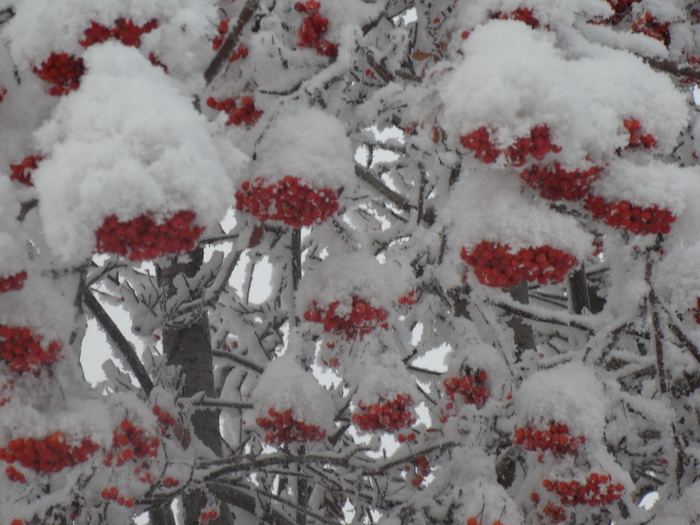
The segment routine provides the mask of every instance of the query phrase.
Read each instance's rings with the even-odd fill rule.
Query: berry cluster
[[[120,18],[115,21],[115,25],[111,28],[92,21],[90,27],[84,31],[84,38],[77,42],[82,46],[87,48],[95,44],[103,42],[111,38],[115,38],[127,46],[139,48],[141,45],[141,36],[157,28],[159,24],[156,19],[151,20],[142,26],[137,25],[130,19]]]
[[[528,154],[540,162],[550,152],[558,153],[562,148],[552,143],[549,125],[543,124],[532,128],[529,137],[520,138],[504,150],[499,150],[491,140],[489,131],[486,127],[482,127],[466,135],[460,137],[461,144],[467,149],[474,152],[476,158],[486,163],[495,162],[499,155],[504,154],[508,162],[515,166],[523,166],[527,160]]]
[[[24,474],[13,466],[8,466],[6,469],[6,475],[10,481],[22,483],[26,483],[26,478]]]
[[[673,222],[677,219],[669,210],[661,209],[656,205],[649,207],[643,207],[635,205],[626,200],[615,202],[607,202],[601,197],[589,196],[585,203],[585,207],[590,211],[597,220],[601,219],[607,224],[616,228],[621,228],[634,234],[646,234],[669,233]]]
[[[162,483],[164,487],[171,488],[177,487],[180,483],[179,480],[169,476],[164,479]]]
[[[577,455],[579,446],[585,442],[585,436],[571,437],[567,425],[563,424],[551,423],[548,429],[542,430],[528,426],[516,429],[512,441],[516,445],[521,445],[525,450],[532,451],[537,450],[544,451],[551,451],[554,457],[560,458],[566,455]]]
[[[643,132],[641,123],[636,119],[626,119],[623,123],[624,127],[626,128],[630,135],[628,147],[632,148],[641,147],[648,149],[656,147],[657,143],[652,134],[644,134]]]
[[[11,525],[25,525],[25,523],[23,520],[19,519],[13,519],[10,524]]]
[[[116,430],[113,431],[112,450],[104,457],[103,461],[104,465],[109,466],[115,465],[120,466],[131,460],[157,456],[160,444],[159,438],[146,435],[142,428],[132,423],[127,419],[124,419]]]
[[[42,347],[41,342],[43,337],[32,332],[29,328],[0,325],[0,358],[8,364],[10,370],[14,372],[30,372],[38,376],[40,372],[40,366],[53,364],[58,360],[62,345],[59,341],[50,341],[47,347]]]
[[[550,502],[542,509],[542,513],[549,519],[550,523],[555,524],[564,522],[567,518],[567,514],[565,509],[560,505],[558,505],[552,502]],[[542,516],[539,517],[542,519]]]
[[[640,0],[607,0],[608,4],[612,7],[616,14],[623,14],[630,10],[633,4],[642,1]]]
[[[543,198],[551,200],[558,200],[562,199],[572,201],[580,200],[588,194],[591,184],[598,179],[603,168],[595,165],[587,170],[576,170],[570,171],[564,170],[557,161],[548,166],[534,165],[520,172],[520,177],[532,188],[538,191]]]
[[[585,505],[593,506],[602,505],[606,505],[620,499],[624,490],[624,485],[610,483],[611,477],[607,474],[594,473],[589,474],[586,483],[583,484],[575,480],[569,482],[544,479],[542,483],[543,487],[549,492],[556,494],[559,498],[562,505],[566,506]]]
[[[22,271],[15,274],[11,275],[7,277],[0,277],[0,293],[19,290],[23,288],[27,275],[27,271]]]
[[[693,314],[693,318],[696,323],[700,324],[700,296],[697,300],[695,308],[689,309],[689,312]]]
[[[247,46],[241,44],[234,50],[228,60],[229,64],[239,59],[242,59],[247,57],[249,53]]]
[[[125,256],[132,260],[152,259],[161,255],[172,253],[182,253],[192,250],[196,241],[204,230],[202,226],[196,226],[192,224],[196,217],[196,213],[189,211],[181,211],[176,213],[170,218],[159,224],[155,222],[150,212],[125,222],[120,222],[114,214],[106,217],[102,225],[96,232],[96,253],[113,253]]]
[[[78,88],[80,84],[80,79],[86,70],[83,59],[66,53],[53,53],[42,63],[40,68],[34,67],[33,72],[42,80],[53,85],[46,91],[53,96],[58,96],[65,95]]]
[[[223,44],[226,34],[229,30],[230,21],[227,17],[219,22],[217,29],[217,36],[212,39],[212,47],[214,51],[218,51]]]
[[[15,381],[11,380],[1,386],[0,390],[0,394],[6,391],[7,390],[12,390],[14,386],[14,382]],[[0,397],[0,407],[4,406],[6,404],[12,400],[11,396],[6,396],[8,397]]]
[[[509,246],[487,241],[482,241],[469,251],[462,247],[461,255],[462,259],[474,268],[475,273],[480,283],[488,286],[505,288],[514,286],[522,280],[533,281],[543,284],[550,282],[561,282],[569,271],[578,264],[577,259],[571,255],[557,249],[547,246],[521,249],[515,254],[511,253]]]
[[[323,323],[323,330],[337,335],[344,335],[347,340],[356,339],[362,339],[364,335],[368,334],[378,327],[389,329],[386,321],[388,314],[384,309],[372,307],[368,301],[354,294],[349,312],[344,306],[341,313],[337,311],[340,305],[339,301],[331,302],[325,310],[318,307],[315,300],[311,309],[304,312],[304,319],[311,322]]]
[[[425,477],[429,475],[431,471],[429,463],[425,456],[417,456],[413,461],[413,469],[414,471],[412,476],[409,476],[410,482],[413,487],[418,487],[423,481]],[[410,471],[411,467],[407,465],[405,469]]]
[[[156,405],[152,409],[153,414],[157,416],[158,420],[158,424],[160,429],[161,435],[166,435],[168,428],[176,424],[176,420],[172,415],[167,412],[163,411],[160,407]]]
[[[417,301],[414,289],[407,294],[400,297],[399,297],[397,301],[399,305],[412,305],[416,304]]]
[[[314,188],[312,184],[298,177],[288,176],[277,182],[267,184],[264,178],[256,178],[252,183],[248,181],[243,182],[240,190],[235,193],[237,210],[250,213],[262,221],[277,220],[294,227],[309,226],[315,223],[321,223],[338,211],[339,205],[337,201],[342,190],[335,190],[328,188]]]
[[[200,515],[199,521],[201,525],[207,525],[210,521],[215,519],[219,517],[218,509],[210,509],[206,510],[203,510]]]
[[[36,155],[34,156],[29,156],[23,159],[20,164],[10,164],[11,174],[10,179],[27,186],[33,186],[33,183],[31,179],[32,171],[38,167],[38,164],[44,157]]]
[[[393,431],[412,426],[416,420],[412,413],[411,408],[414,402],[409,394],[399,394],[392,400],[380,401],[371,405],[365,405],[362,401],[358,402],[358,406],[359,412],[352,415],[352,420],[361,430],[366,431],[389,430]]]
[[[149,61],[155,66],[161,67],[167,75],[169,71],[167,66],[152,52],[150,52],[148,56]]]
[[[297,43],[299,47],[310,47],[315,49],[320,55],[333,57],[337,55],[338,46],[321,37],[328,31],[329,20],[318,13],[321,6],[320,2],[313,0],[309,0],[305,3],[297,2],[294,7],[297,12],[305,13],[308,15],[302,20],[302,24],[298,30],[298,38]]]
[[[509,13],[509,14],[498,12],[492,16],[496,19],[509,20],[507,19],[521,21],[533,28],[536,29],[540,26],[540,22],[534,15],[533,9],[520,7]]]
[[[260,417],[256,419],[256,424],[266,431],[265,440],[267,443],[280,445],[295,442],[301,442],[316,441],[325,439],[326,435],[326,431],[321,429],[315,425],[310,425],[296,419],[293,416],[292,410],[288,409],[283,412],[277,412],[272,406],[267,412],[270,417]]]
[[[65,434],[59,430],[42,439],[28,438],[18,438],[10,441],[5,448],[0,448],[0,458],[10,464],[18,461],[23,467],[31,469],[39,473],[53,473],[61,471],[64,467],[70,467],[86,461],[99,447],[88,438],[84,438],[79,445],[72,446],[68,444]]]
[[[225,125],[234,125],[238,126],[244,123],[247,127],[255,124],[264,113],[255,107],[253,97],[249,96],[240,96],[235,99],[230,98],[222,100],[217,100],[210,96],[206,102],[208,106],[218,111],[223,111],[228,113],[229,118]]]
[[[475,517],[469,517],[466,522],[466,525],[482,525],[482,522]],[[504,525],[500,520],[497,520],[492,523],[492,525]]]
[[[641,33],[645,35],[663,42],[667,48],[670,43],[670,33],[669,29],[670,23],[668,22],[660,23],[651,13],[647,12],[640,18],[632,24],[631,28],[633,32]]]
[[[103,499],[110,501],[110,500],[115,501],[120,505],[130,508],[134,507],[135,504],[133,499],[131,497],[127,497],[121,494],[120,493],[118,488],[114,486],[106,488],[101,491],[101,495]]]

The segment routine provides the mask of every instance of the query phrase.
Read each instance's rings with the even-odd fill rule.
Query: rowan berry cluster
[[[214,51],[218,51],[223,44],[227,32],[229,31],[230,19],[226,18],[219,22],[219,24],[217,27],[217,35],[212,40],[212,47]]]
[[[598,166],[594,166],[586,170],[576,170],[570,171],[564,170],[557,161],[547,166],[533,165],[524,170],[520,174],[521,179],[532,188],[538,191],[543,198],[550,200],[565,200],[574,201],[582,199],[588,195],[591,184],[599,178],[603,168]]]
[[[642,0],[607,0],[608,4],[612,7],[616,14],[623,14],[630,10],[632,6],[632,4],[640,2]]]
[[[162,481],[163,486],[169,488],[173,488],[179,486],[180,482],[176,479],[172,477],[167,477]]]
[[[624,490],[624,485],[610,483],[611,477],[607,474],[594,473],[590,473],[585,483],[581,483],[575,480],[569,482],[544,479],[542,483],[543,487],[549,492],[556,494],[559,498],[562,505],[566,506],[585,505],[593,506],[606,505],[620,499]]]
[[[446,378],[443,382],[445,389],[445,394],[450,400],[445,404],[444,411],[439,419],[442,423],[446,422],[448,418],[456,414],[457,411],[454,406],[455,399],[455,395],[460,395],[464,404],[473,404],[479,409],[485,404],[489,397],[489,392],[486,385],[487,375],[485,371],[478,369],[472,373],[468,372],[463,375]]]
[[[44,157],[36,155],[34,156],[29,156],[24,159],[18,164],[10,164],[11,173],[10,175],[10,179],[27,186],[33,186],[33,183],[31,179],[32,171],[38,167],[38,164]]]
[[[585,207],[592,213],[593,217],[598,220],[602,219],[607,224],[616,228],[621,228],[634,234],[644,234],[670,233],[671,225],[677,218],[668,210],[659,208],[656,204],[650,207],[643,207],[635,205],[626,200],[614,202],[607,202],[601,197],[589,196],[585,203]]]
[[[518,139],[504,150],[499,150],[491,140],[489,131],[485,126],[459,138],[461,143],[466,149],[474,152],[476,158],[486,163],[494,163],[502,153],[509,163],[515,166],[523,166],[530,156],[541,162],[549,152],[559,153],[562,148],[552,143],[549,125],[543,124],[531,128],[530,136]]]
[[[466,525],[482,525],[482,522],[475,517],[469,517],[466,522]],[[492,525],[504,525],[500,520],[497,520],[492,523]]]
[[[14,382],[15,381],[11,380],[5,383],[4,383],[0,389],[0,393],[4,393],[7,390],[12,390],[14,386]],[[12,400],[11,396],[7,396],[9,397],[0,397],[0,407],[4,406],[6,404]]]
[[[166,435],[168,428],[176,424],[176,420],[172,415],[167,412],[163,410],[157,405],[152,408],[153,414],[157,416],[158,420],[158,425],[160,429],[161,435]]]
[[[49,365],[54,363],[58,360],[63,344],[57,341],[52,341],[44,348],[41,343],[43,337],[32,332],[29,328],[0,325],[0,358],[8,364],[10,370],[14,372],[31,372],[38,377],[41,365]]]
[[[305,3],[299,2],[295,3],[295,11],[308,14],[302,21],[302,24],[298,30],[298,36],[297,45],[300,47],[307,47],[314,48],[320,55],[332,57],[337,56],[338,46],[322,38],[328,30],[329,20],[323,16],[318,12],[321,6],[320,2],[313,0],[309,0]]]
[[[127,419],[124,419],[113,433],[112,448],[110,452],[106,454],[103,460],[104,465],[109,466],[115,465],[120,466],[124,464],[128,461],[141,459],[157,456],[160,444],[159,438],[154,436],[150,436],[145,433],[144,429],[134,424]]]
[[[414,402],[409,394],[398,394],[394,399],[388,400],[383,400],[371,405],[365,405],[362,401],[358,402],[358,412],[352,415],[352,420],[361,430],[366,431],[388,430],[392,431],[412,426],[416,420],[412,413],[411,408]]]
[[[338,211],[339,205],[337,201],[342,190],[335,190],[328,188],[314,188],[311,183],[297,177],[288,176],[279,181],[267,184],[264,178],[256,178],[252,183],[248,181],[243,182],[240,190],[235,193],[237,210],[250,213],[261,221],[276,220],[294,227],[309,226],[315,223],[321,223]]]
[[[650,13],[646,12],[643,16],[634,22],[631,27],[633,32],[640,33],[660,41],[662,41],[667,48],[670,43],[670,33],[669,29],[670,23],[668,22],[661,23]]]
[[[40,68],[34,67],[33,72],[42,80],[52,85],[48,90],[47,93],[53,96],[60,96],[65,95],[78,88],[80,84],[80,79],[86,70],[83,59],[66,53],[58,53],[52,52],[50,56],[44,61],[43,61]]]
[[[624,128],[626,128],[630,135],[628,147],[632,148],[641,147],[648,149],[656,147],[657,143],[652,134],[643,134],[642,126],[639,120],[635,119],[627,119],[623,121]]]
[[[141,26],[137,26],[131,19],[119,18],[115,21],[114,27],[109,27],[92,21],[90,27],[84,31],[84,38],[77,43],[86,48],[98,43],[101,43],[111,38],[115,38],[127,46],[139,48],[141,45],[141,36],[157,28],[159,24],[157,20],[153,19]]]
[[[13,466],[8,466],[6,469],[6,475],[10,481],[22,483],[26,483],[26,478],[24,474]]]
[[[254,104],[254,98],[246,95],[237,97],[236,99],[230,98],[222,100],[217,100],[210,96],[206,102],[208,106],[218,111],[223,111],[228,113],[229,118],[225,125],[239,125],[244,124],[247,126],[251,126],[255,124],[264,113],[257,109]]]
[[[540,22],[534,15],[533,9],[529,8],[521,8],[516,9],[508,14],[504,13],[498,12],[493,15],[493,18],[505,20],[514,20],[521,21],[533,28],[536,29],[540,26]]]
[[[412,462],[414,466],[406,465],[404,466],[404,470],[408,472],[413,468],[413,475],[409,475],[408,479],[413,487],[418,487],[423,482],[424,478],[431,473],[429,462],[425,456],[417,456]]]
[[[121,223],[114,214],[106,217],[102,225],[96,232],[96,253],[112,253],[127,256],[131,260],[138,260],[151,259],[169,253],[183,253],[193,249],[196,241],[204,230],[202,226],[196,226],[192,224],[196,217],[196,213],[189,211],[180,211],[160,224],[156,223],[151,212]]]
[[[7,277],[0,277],[0,293],[19,290],[23,288],[27,275],[27,271],[22,271],[15,274],[11,275]]]
[[[110,501],[114,501],[118,504],[130,508],[134,507],[135,503],[131,497],[127,497],[120,493],[118,488],[114,486],[106,488],[101,491],[101,495],[103,499]]]
[[[245,45],[241,44],[234,50],[228,60],[229,64],[239,59],[242,59],[247,57],[249,53],[249,49]]]
[[[265,440],[267,443],[280,445],[287,444],[294,442],[301,442],[316,441],[325,439],[326,435],[326,431],[321,429],[315,425],[310,425],[294,418],[292,410],[288,409],[282,412],[277,411],[271,407],[267,412],[270,417],[260,417],[256,419],[256,424],[266,431]]]
[[[696,303],[696,307],[689,310],[693,315],[693,318],[696,323],[700,324],[700,298],[699,296]]]
[[[203,510],[200,515],[199,522],[200,520],[200,525],[207,525],[210,521],[215,519],[219,517],[218,509],[209,509],[207,510]]]
[[[351,309],[342,308],[342,313],[338,311],[341,303],[337,301],[330,303],[325,310],[318,307],[317,302],[313,302],[312,308],[303,313],[305,321],[322,323],[324,331],[338,335],[342,335],[348,340],[362,339],[367,334],[379,327],[389,329],[386,321],[388,314],[384,309],[372,307],[370,303],[357,295],[353,295]]]
[[[13,519],[10,525],[24,525],[24,521],[20,519]]]
[[[585,436],[581,435],[577,437],[570,436],[568,425],[563,424],[551,423],[548,429],[539,429],[528,426],[516,429],[512,441],[515,445],[519,445],[529,451],[539,450],[543,452],[550,451],[554,457],[560,458],[566,455],[577,455],[579,446],[585,442]]]
[[[57,431],[41,439],[29,438],[17,438],[10,441],[5,448],[0,448],[0,458],[10,464],[18,461],[23,467],[31,469],[39,473],[56,473],[67,467],[71,467],[88,460],[91,455],[100,448],[88,438],[83,438],[79,445],[70,445],[63,432]]]
[[[488,286],[505,288],[514,286],[522,280],[533,281],[543,284],[550,282],[561,282],[572,268],[578,264],[576,258],[560,250],[547,246],[520,249],[516,254],[511,253],[510,246],[483,240],[471,250],[462,247],[461,255],[462,259],[474,268],[475,273],[480,283]]]
[[[415,295],[415,291],[411,290],[408,294],[399,297],[397,301],[399,305],[412,305],[416,304],[417,300]]]
[[[547,517],[552,524],[562,523],[567,519],[567,515],[566,511],[563,507],[552,502],[548,502],[542,510],[542,514]],[[541,521],[543,516],[540,516]]]

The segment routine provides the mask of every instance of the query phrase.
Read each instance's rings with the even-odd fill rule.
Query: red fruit
[[[241,44],[234,50],[228,60],[230,63],[248,56],[249,52],[248,48],[244,45]]]
[[[4,99],[5,95],[7,94],[7,90],[5,87],[1,86],[0,87],[0,104]]]
[[[22,271],[4,278],[0,278],[0,293],[19,290],[23,288],[27,275],[27,271]]]
[[[59,359],[62,343],[55,341],[50,341],[47,346],[42,346],[42,336],[33,333],[29,328],[0,325],[0,359],[6,362],[10,370],[14,372],[30,372],[37,376],[41,373],[41,366],[55,363]]]
[[[299,12],[307,13],[307,16],[302,20],[302,24],[298,30],[297,46],[301,47],[314,48],[320,55],[333,57],[337,55],[338,45],[321,38],[327,32],[329,23],[328,19],[316,12],[320,9],[321,3],[311,0],[303,4],[300,2],[295,3],[295,9]]]
[[[22,160],[20,164],[10,164],[11,174],[10,179],[27,186],[33,186],[33,183],[31,179],[32,171],[38,167],[38,164],[44,157],[36,155],[34,156],[29,156]]]
[[[171,488],[171,487],[175,487],[179,486],[180,482],[176,479],[172,477],[166,477],[163,481],[163,486]]]
[[[10,481],[22,483],[26,483],[26,477],[22,472],[17,470],[14,466],[8,466],[6,469],[6,475]]]
[[[362,338],[367,334],[379,327],[387,329],[389,325],[385,322],[389,315],[383,308],[374,308],[365,300],[355,295],[352,298],[351,310],[339,316],[336,311],[340,305],[340,301],[331,302],[325,310],[319,308],[315,300],[312,308],[304,313],[304,319],[311,322],[323,323],[324,331],[343,336],[348,340]]]
[[[568,426],[552,422],[547,429],[538,429],[534,427],[527,426],[516,429],[512,441],[514,444],[523,446],[525,449],[530,451],[539,450],[543,452],[550,451],[554,457],[560,458],[566,455],[577,456],[580,445],[585,442],[585,436],[581,435],[576,437],[570,437]]]
[[[406,394],[398,394],[394,399],[390,400],[379,399],[380,401],[372,405],[365,405],[362,401],[358,402],[358,411],[352,415],[352,421],[362,430],[367,431],[388,430],[393,431],[412,426],[416,420],[411,409],[413,405],[413,401],[410,395]]]
[[[7,446],[0,449],[0,459],[10,463],[17,461],[25,468],[29,468],[39,473],[58,472],[64,468],[74,466],[87,460],[99,447],[88,438],[84,438],[79,445],[70,446],[63,432],[57,431],[41,439],[31,438],[17,438],[8,442]],[[22,477],[21,473],[15,472],[13,476]]]
[[[641,123],[635,119],[628,119],[623,121],[624,127],[629,131],[630,137],[628,147],[631,148],[643,147],[646,149],[650,149],[656,147],[657,143],[652,134],[643,134]]]
[[[446,378],[443,382],[445,389],[445,394],[452,402],[446,403],[443,413],[440,418],[441,422],[446,422],[449,417],[456,414],[457,410],[454,406],[455,395],[460,396],[464,404],[473,404],[479,409],[485,404],[489,397],[489,392],[486,386],[487,375],[485,371],[478,369],[472,373],[466,370],[464,375]]]
[[[609,484],[611,477],[607,474],[594,473],[590,473],[584,485],[575,480],[569,481],[557,481],[544,479],[542,483],[545,489],[559,497],[561,504],[565,506],[585,505],[592,506],[608,505],[621,498],[625,487],[620,484]]]
[[[663,44],[668,47],[671,38],[669,29],[670,23],[668,22],[660,23],[651,13],[647,12],[632,24],[631,28],[633,32],[641,33],[665,43]]]
[[[669,210],[662,209],[655,205],[650,207],[643,207],[635,205],[627,201],[607,202],[601,197],[597,197],[590,195],[584,205],[592,214],[594,219],[602,220],[607,224],[616,228],[621,228],[635,234],[646,234],[669,233],[673,222],[677,219]]]
[[[64,53],[57,53],[53,52],[44,62],[43,61],[40,68],[34,67],[33,72],[41,79],[53,85],[46,91],[53,96],[58,96],[65,95],[78,88],[80,84],[80,80],[86,69],[82,58]]]
[[[221,20],[217,28],[218,35],[212,39],[212,46],[213,50],[217,51],[221,46],[225,40],[225,36],[229,29],[229,24],[230,22],[228,18]]]
[[[546,199],[553,200],[563,199],[573,201],[582,199],[587,195],[591,184],[598,179],[603,168],[598,166],[594,166],[585,171],[581,170],[568,171],[563,169],[557,161],[548,166],[534,165],[520,173],[520,177],[532,188],[538,190],[541,196]]]
[[[244,124],[247,126],[251,126],[255,124],[264,113],[255,107],[253,97],[249,96],[239,96],[236,100],[232,99],[217,100],[210,96],[206,102],[208,106],[219,111],[224,111],[228,113],[229,119],[226,123],[227,126],[232,125],[239,125]]]
[[[308,424],[293,417],[293,413],[290,408],[281,413],[270,407],[267,412],[270,417],[261,417],[256,419],[256,424],[266,431],[265,440],[267,443],[279,445],[295,442],[305,442],[322,440],[326,438],[326,431],[321,429],[317,426]]]

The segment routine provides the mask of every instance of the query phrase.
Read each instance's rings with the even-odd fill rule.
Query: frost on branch
[[[104,251],[113,250],[136,259],[153,257],[169,251],[187,251],[204,227],[221,218],[230,202],[232,187],[228,174],[236,174],[240,165],[222,166],[222,155],[204,120],[161,70],[154,67],[134,49],[108,42],[88,49],[84,55],[90,69],[80,90],[60,102],[55,111],[54,118],[37,132],[36,136],[42,150],[50,154],[33,174],[40,200],[40,212],[51,248],[66,260],[79,261],[89,257],[94,250]],[[178,238],[186,230],[192,233],[187,243],[172,244],[169,230],[173,230]]]

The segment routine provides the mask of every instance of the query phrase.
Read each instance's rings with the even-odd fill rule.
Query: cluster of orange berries
[[[220,21],[217,27],[217,35],[212,40],[212,47],[214,51],[218,51],[223,44],[225,37],[226,33],[229,31],[230,19],[226,18]]]
[[[570,270],[578,264],[577,259],[571,255],[547,245],[535,248],[524,248],[513,254],[509,246],[488,241],[482,241],[470,250],[462,248],[461,257],[466,263],[472,266],[480,283],[488,286],[505,288],[514,286],[523,279],[544,284],[551,282],[561,282]]]
[[[114,27],[109,27],[92,21],[90,27],[84,31],[84,38],[77,42],[82,46],[87,48],[95,44],[103,42],[111,38],[115,38],[127,46],[140,48],[141,44],[141,36],[157,28],[159,24],[157,19],[153,19],[149,21],[142,26],[138,26],[131,19],[119,18],[115,21]]]
[[[135,503],[132,497],[127,497],[120,493],[118,488],[114,486],[106,488],[101,491],[101,495],[103,499],[110,501],[114,501],[118,504],[130,508],[134,507]]]
[[[602,219],[607,224],[616,228],[621,228],[635,234],[645,234],[670,233],[671,225],[677,218],[668,210],[659,208],[656,204],[650,207],[644,207],[633,204],[628,201],[607,202],[601,197],[589,196],[585,203],[585,207],[592,213],[594,218],[598,220]]]
[[[610,475],[592,472],[588,477],[584,484],[574,480],[568,482],[545,479],[542,482],[543,487],[549,492],[553,493],[559,497],[561,504],[565,506],[586,505],[593,506],[606,505],[620,499],[625,487],[621,484],[610,483],[611,479]]]
[[[623,124],[630,136],[628,147],[632,148],[641,147],[648,149],[654,148],[657,144],[656,140],[652,134],[645,134],[639,120],[635,119],[624,119]]]
[[[478,369],[472,373],[468,372],[463,375],[447,378],[442,381],[445,388],[445,394],[450,400],[445,405],[445,410],[439,418],[442,423],[446,422],[448,418],[456,413],[454,405],[455,399],[455,395],[460,395],[464,404],[473,404],[479,409],[485,404],[489,397],[489,392],[486,386],[487,375],[484,370]]]
[[[83,438],[79,445],[70,445],[63,432],[57,431],[41,439],[31,438],[17,438],[9,441],[6,447],[0,448],[0,458],[10,464],[18,461],[23,467],[31,469],[39,473],[55,473],[66,467],[73,466],[86,461],[100,447],[88,438]]]
[[[358,402],[358,412],[352,415],[352,420],[361,430],[366,431],[388,430],[392,431],[412,426],[416,420],[412,413],[411,408],[414,402],[409,394],[398,394],[394,399],[381,401],[371,405],[365,405],[362,401]]]
[[[416,457],[412,462],[413,463],[413,467],[409,465],[404,465],[404,470],[408,472],[413,468],[415,474],[412,476],[409,475],[410,482],[413,487],[418,487],[423,481],[425,477],[429,475],[431,471],[429,463],[426,457],[421,455]]]
[[[103,461],[104,465],[109,466],[115,465],[120,466],[128,461],[157,456],[160,444],[159,438],[154,436],[148,436],[141,427],[135,425],[127,419],[124,419],[116,430],[113,431],[112,448],[111,452],[105,455]]]
[[[506,157],[507,161],[514,166],[523,166],[530,156],[540,161],[550,152],[558,153],[562,148],[552,143],[549,125],[543,124],[532,128],[529,137],[524,137],[517,140],[504,150],[499,150],[491,140],[489,131],[486,127],[482,127],[470,133],[460,137],[461,144],[467,149],[474,152],[475,157],[485,163],[494,163],[501,154]]]
[[[180,483],[179,480],[169,476],[169,477],[164,478],[163,483],[162,481],[163,486],[169,488],[173,488],[179,486]]]
[[[196,217],[196,213],[189,211],[180,211],[160,224],[156,223],[150,212],[146,214],[124,222],[118,220],[115,214],[106,217],[102,225],[96,232],[96,253],[112,253],[127,256],[131,260],[138,260],[151,259],[169,253],[182,253],[192,250],[196,241],[204,230],[202,226],[196,226],[192,224]]]
[[[280,181],[268,184],[263,178],[258,177],[253,182],[245,181],[241,184],[241,189],[235,193],[237,210],[250,213],[261,221],[276,220],[294,227],[309,226],[315,223],[321,223],[338,211],[339,207],[338,201],[341,191],[327,188],[316,189],[309,183],[299,178],[287,175]]]
[[[19,290],[23,288],[27,275],[27,271],[22,271],[15,274],[11,275],[7,277],[0,277],[0,293]]]
[[[18,164],[10,164],[11,173],[10,175],[10,179],[27,186],[34,186],[31,177],[32,171],[38,167],[38,163],[44,158],[41,156],[35,155],[33,156],[29,156],[25,158]]]
[[[256,419],[257,425],[267,432],[264,439],[267,443],[280,445],[295,442],[301,442],[316,441],[325,439],[326,435],[326,431],[321,429],[317,426],[307,424],[294,418],[291,408],[280,413],[271,407],[267,412],[270,417],[260,417]]]
[[[604,168],[597,166],[593,166],[586,170],[576,170],[570,171],[564,170],[558,162],[554,162],[551,166],[533,165],[520,172],[521,179],[532,188],[538,191],[543,198],[550,200],[565,200],[574,201],[582,199],[587,196],[592,183],[598,179]]]
[[[199,520],[201,525],[207,525],[210,521],[215,519],[219,517],[218,509],[206,509],[201,512]]]
[[[308,14],[303,20],[298,32],[298,38],[297,43],[299,47],[310,47],[315,49],[320,55],[333,57],[337,55],[338,46],[321,37],[328,31],[329,21],[318,12],[321,6],[320,2],[313,0],[308,0],[306,3],[298,2],[294,6],[296,11]]]
[[[80,79],[86,70],[83,59],[67,53],[58,53],[52,52],[48,58],[42,62],[41,67],[33,67],[33,72],[42,80],[52,85],[46,92],[53,96],[60,96],[65,95],[78,88],[80,84]]]
[[[512,441],[515,445],[519,445],[529,451],[539,450],[543,452],[550,450],[554,457],[560,458],[566,455],[577,455],[579,446],[585,442],[585,436],[571,437],[568,426],[564,424],[551,423],[548,429],[539,429],[528,426],[516,429]]]
[[[235,99],[231,98],[221,100],[217,100],[213,97],[209,97],[206,102],[208,106],[218,111],[223,111],[228,113],[229,118],[226,124],[227,126],[234,125],[238,126],[244,123],[247,127],[255,124],[264,113],[255,107],[253,96],[243,95]]]
[[[26,478],[24,474],[13,466],[8,466],[5,471],[7,476],[10,481],[22,483],[26,483]]]
[[[40,366],[52,364],[58,360],[62,345],[60,341],[52,341],[44,348],[41,343],[43,337],[34,333],[28,328],[0,325],[0,358],[8,364],[10,370],[14,372],[32,372],[35,376],[40,375]]]
[[[168,428],[176,424],[176,420],[173,416],[156,405],[152,409],[153,414],[157,416],[158,420],[158,424],[160,429],[161,435],[166,435]]]
[[[379,327],[388,329],[387,319],[389,314],[382,308],[375,308],[363,298],[353,294],[352,298],[351,311],[338,315],[337,310],[340,305],[340,301],[335,301],[329,304],[325,310],[318,307],[317,302],[313,302],[312,308],[303,313],[304,319],[311,322],[322,323],[324,331],[338,335],[342,335],[348,340],[361,339],[367,334]]]
[[[540,22],[534,15],[533,9],[520,7],[512,11],[508,14],[499,12],[496,12],[493,16],[494,19],[513,20],[521,21],[533,28],[536,29],[540,26]]]
[[[664,43],[664,45],[668,47],[671,38],[669,29],[670,23],[668,22],[660,23],[651,13],[646,12],[643,16],[634,22],[631,27],[633,32],[641,33]]]

